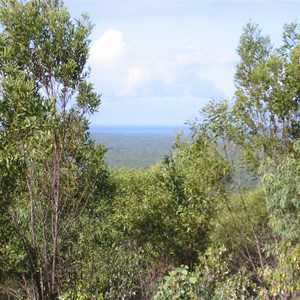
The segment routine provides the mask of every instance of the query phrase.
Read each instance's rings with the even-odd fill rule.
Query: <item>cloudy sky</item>
[[[92,125],[181,125],[198,114],[198,112],[210,99],[231,98],[234,91],[233,77],[238,59],[236,51],[243,26],[250,20],[259,24],[264,33],[269,35],[276,46],[280,44],[282,28],[285,23],[296,21],[300,22],[300,1],[274,0],[259,1],[195,0],[64,0],[73,18],[79,17],[82,12],[87,12],[95,26],[91,37],[92,41],[89,61],[92,71],[90,80],[94,83],[95,89],[102,94],[102,103],[98,113],[91,118]]]

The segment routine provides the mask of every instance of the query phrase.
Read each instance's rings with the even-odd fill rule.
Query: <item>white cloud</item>
[[[224,80],[224,73],[233,68],[231,65],[237,58],[233,55],[202,54],[199,50],[189,47],[163,57],[153,57],[144,60],[134,61],[124,65],[124,75],[119,83],[115,81],[115,90],[114,94],[119,97],[150,97],[154,96],[159,97],[165,96],[181,97],[188,96],[199,97],[208,99],[216,97],[228,96],[232,95],[233,84],[231,78]]]
[[[148,77],[147,70],[144,69],[136,66],[130,66],[132,67],[128,67],[126,76],[123,82],[123,85],[121,89],[117,92],[118,96],[127,96],[132,95],[132,94],[136,89],[138,87],[142,84],[146,82],[148,80],[147,77]]]
[[[128,51],[128,46],[124,40],[124,36],[122,32],[118,30],[114,29],[110,29],[105,31],[103,35],[97,40],[93,44],[90,50],[90,63],[97,67],[108,68],[113,68],[121,57]]]
[[[102,94],[114,99],[128,97],[193,97],[209,99],[216,97],[231,96],[233,89],[232,77],[223,76],[233,69],[232,64],[236,61],[237,57],[233,54],[229,53],[208,53],[191,46],[169,51],[165,51],[165,55],[133,56],[135,48],[129,47],[125,40],[123,33],[115,29],[110,29],[105,32],[93,45],[91,49],[91,58],[90,62],[97,81]]]

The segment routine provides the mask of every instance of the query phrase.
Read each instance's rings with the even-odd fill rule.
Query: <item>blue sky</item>
[[[73,17],[79,17],[82,12],[87,12],[95,25],[91,38],[92,39],[89,63],[92,70],[90,79],[94,84],[96,91],[102,94],[102,103],[98,112],[91,119],[91,125],[181,125],[198,114],[198,112],[210,99],[231,98],[234,92],[233,76],[239,59],[236,52],[243,26],[250,20],[259,24],[264,33],[269,35],[276,46],[280,44],[283,24],[299,20],[300,1],[243,1],[161,0],[65,0],[65,4]]]

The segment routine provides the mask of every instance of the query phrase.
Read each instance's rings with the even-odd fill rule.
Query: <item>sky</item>
[[[141,126],[150,125],[181,125],[197,116],[202,107],[212,99],[232,99],[234,92],[234,80],[235,68],[239,61],[236,51],[243,28],[250,20],[258,24],[264,34],[269,35],[276,47],[280,45],[283,25],[295,21],[299,22],[300,0],[289,1],[285,0],[278,1],[272,0],[259,1],[197,0],[64,0],[72,17],[79,18],[83,12],[87,12],[94,26],[91,36],[91,46],[88,64],[91,68],[90,80],[94,85],[96,91],[101,94],[102,101],[98,111],[90,120],[92,126],[131,125]]]

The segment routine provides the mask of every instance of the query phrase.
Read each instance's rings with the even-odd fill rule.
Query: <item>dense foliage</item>
[[[300,120],[300,31],[297,23],[284,26],[282,47],[274,48],[269,38],[262,35],[257,25],[250,23],[245,26],[238,49],[240,60],[235,74],[236,92],[234,99],[212,102],[203,109],[201,119],[191,124],[191,136],[187,141],[179,135],[170,154],[161,162],[144,169],[109,169],[103,160],[104,146],[96,145],[88,136],[88,117],[97,110],[101,100],[87,81],[88,71],[85,66],[89,50],[89,37],[92,27],[86,15],[74,22],[60,0],[0,0],[1,33],[0,38],[0,252],[0,298],[7,299],[213,299],[300,299],[300,163],[299,128]],[[240,173],[255,178],[250,184],[243,184]]]
[[[18,1],[0,1],[0,16],[2,31],[0,38],[1,57],[0,61],[1,85],[0,120],[0,148],[2,222],[1,231],[1,281],[4,291],[11,292],[18,297],[26,297],[32,299],[55,299],[78,274],[73,259],[79,232],[76,228],[76,223],[85,208],[100,195],[99,191],[106,178],[106,168],[102,160],[104,148],[96,145],[88,139],[86,117],[97,109],[100,99],[86,79],[89,74],[84,69],[89,49],[89,35],[92,27],[86,16],[74,22],[70,18],[68,12],[59,1],[43,1],[34,0],[26,2]]]

